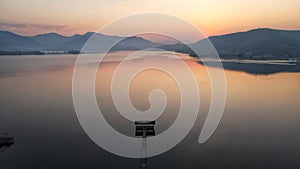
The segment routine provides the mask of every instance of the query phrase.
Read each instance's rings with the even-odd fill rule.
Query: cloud
[[[59,32],[63,33],[65,32],[74,31],[74,29],[67,26],[61,25],[42,24],[28,23],[16,23],[4,22],[0,22],[0,30],[5,30],[10,31],[24,35],[34,35],[39,33],[52,32]]]
[[[10,23],[0,23],[0,29],[13,28],[23,28],[26,26],[24,24]]]
[[[66,26],[58,25],[47,25],[39,24],[23,23],[14,23],[0,22],[0,29],[17,28],[31,28],[48,29],[62,29],[66,28]]]

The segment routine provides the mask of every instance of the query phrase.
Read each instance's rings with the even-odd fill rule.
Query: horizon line
[[[60,35],[66,37],[71,37],[77,35],[84,35],[88,33],[96,33],[109,36],[116,36],[125,37],[121,35],[108,34],[104,34],[99,32],[91,31],[86,31],[86,32],[81,34],[79,33],[75,33],[71,35],[67,35],[61,34],[57,32],[53,31],[43,33],[39,33],[32,35],[26,35],[18,33],[14,32],[16,31],[4,30],[0,29],[0,31],[13,33],[14,34],[25,37],[32,37],[40,35],[52,34],[52,33]],[[228,35],[236,33],[242,33],[252,31],[254,30],[265,29],[281,31],[300,31],[300,27],[299,29],[282,29],[267,27],[255,27],[255,28],[233,32],[221,34],[217,34],[208,36],[206,37],[221,36]]]

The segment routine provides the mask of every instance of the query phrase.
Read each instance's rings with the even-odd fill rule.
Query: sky
[[[34,35],[43,33],[54,32],[69,36],[77,33],[82,34],[89,31],[96,31],[105,25],[121,17],[146,12],[155,12],[169,14],[183,19],[194,25],[207,36],[224,34],[241,31],[244,31],[256,28],[268,28],[292,30],[300,30],[300,0],[174,0],[170,1],[158,0],[145,1],[137,0],[0,0],[0,30],[8,30],[23,35]]]

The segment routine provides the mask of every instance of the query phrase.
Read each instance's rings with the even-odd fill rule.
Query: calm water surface
[[[240,71],[225,70],[227,82],[227,98],[224,114],[219,126],[213,136],[203,144],[198,144],[198,138],[210,104],[210,82],[205,67],[187,56],[182,54],[175,54],[185,59],[185,63],[190,67],[196,78],[200,91],[201,102],[198,118],[193,129],[181,143],[171,150],[158,156],[149,158],[148,163],[149,168],[161,169],[170,168],[194,169],[205,168],[277,168],[296,169],[300,168],[300,73],[280,73],[265,75],[250,74]],[[72,76],[76,55],[47,55],[43,56],[0,56],[0,134],[7,133],[15,137],[15,144],[4,151],[0,153],[0,169],[67,169],[122,168],[131,169],[140,167],[140,161],[116,156],[105,151],[90,140],[81,127],[77,119],[72,100]],[[157,121],[156,129],[159,134],[167,129],[175,119],[179,110],[180,92],[174,80],[168,75],[158,70],[146,70],[135,77],[130,86],[130,95],[133,105],[140,110],[145,110],[149,108],[148,95],[151,90],[158,88],[162,89],[166,94],[168,101],[164,114]],[[112,75],[119,62],[129,52],[115,52],[108,56],[99,68],[96,80],[96,94],[99,105],[107,121],[118,131],[130,136],[134,135],[134,125],[119,115],[113,103],[110,93],[110,86]],[[164,54],[158,51],[149,53],[147,57],[132,61],[132,66],[141,62],[147,62],[149,57]],[[87,68],[95,65],[94,60],[88,60]],[[86,54],[86,58],[96,54]]]

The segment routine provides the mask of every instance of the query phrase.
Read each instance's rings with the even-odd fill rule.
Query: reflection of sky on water
[[[268,75],[254,75],[238,71],[225,71],[227,79],[227,100],[224,114],[216,133],[204,144],[198,144],[198,137],[210,104],[210,83],[204,66],[193,60],[186,60],[186,64],[190,66],[196,77],[199,86],[201,99],[199,116],[194,127],[184,141],[167,153],[149,159],[149,168],[288,168],[300,168],[299,156],[300,138],[299,134],[300,126],[300,116],[299,112],[300,98],[300,73],[280,73]],[[50,168],[139,168],[139,160],[118,157],[104,151],[93,143],[86,135],[82,129],[76,117],[72,103],[71,84],[75,55],[48,55],[44,56],[0,56],[0,88],[1,92],[0,103],[0,133],[6,132],[15,137],[16,143],[5,152],[0,154],[0,168]],[[150,106],[147,99],[148,93],[154,88],[160,88],[165,91],[168,101],[165,112],[157,121],[157,131],[162,132],[172,124],[177,114],[179,98],[179,92],[173,79],[159,70],[148,70],[138,75],[133,81],[130,87],[131,100],[138,110],[145,110]],[[135,126],[124,119],[120,118],[114,107],[109,93],[111,76],[115,67],[126,52],[115,52],[99,68],[96,81],[96,93],[99,105],[109,123],[116,129],[124,134],[133,135]],[[136,60],[131,63],[146,61],[145,60]]]

